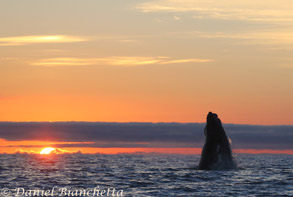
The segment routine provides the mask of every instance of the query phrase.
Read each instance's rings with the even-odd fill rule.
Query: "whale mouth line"
[[[222,125],[221,121],[216,113],[209,112],[207,116],[207,120],[206,125],[204,130],[204,134],[206,139],[205,143],[203,147],[199,165],[198,170],[227,170],[238,169],[234,158],[232,155],[231,144],[231,139],[227,137],[226,133]]]

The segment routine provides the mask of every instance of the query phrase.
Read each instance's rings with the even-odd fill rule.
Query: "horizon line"
[[[174,122],[176,121],[164,122],[161,121],[157,122],[153,122],[133,121],[135,122],[127,121],[123,122],[115,121],[0,121],[0,125],[2,123],[107,123],[126,124],[132,124],[130,123],[137,124],[206,124],[206,122]],[[253,126],[293,126],[293,124],[254,124],[244,123],[246,124],[240,123],[228,123],[222,122],[222,124],[227,125],[234,125]]]

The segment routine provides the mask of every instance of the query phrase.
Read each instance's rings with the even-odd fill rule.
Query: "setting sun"
[[[40,154],[50,154],[51,152],[55,150],[55,148],[49,147],[47,148],[45,148],[41,150]]]

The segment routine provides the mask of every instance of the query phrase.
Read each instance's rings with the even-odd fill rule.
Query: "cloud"
[[[32,63],[32,65],[37,66],[74,66],[93,65],[100,64],[118,66],[137,66],[155,64],[166,64],[187,63],[197,63],[210,62],[213,60],[207,59],[192,59],[194,58],[186,59],[175,59],[168,57],[119,57],[97,58],[71,58],[65,57],[67,58],[54,58],[44,59],[40,60],[37,62]]]
[[[288,29],[273,29],[269,30],[258,31],[238,32],[204,32],[200,31],[180,32],[170,32],[169,35],[172,36],[182,36],[186,38],[194,38],[217,39],[230,39],[239,40],[240,45],[241,44],[249,44],[268,45],[283,46],[279,49],[290,48],[292,48],[293,40],[293,36],[292,38],[293,31]]]
[[[7,37],[0,37],[0,46],[4,46],[25,45],[34,44],[53,43],[64,43],[81,42],[86,41],[89,39],[87,38],[74,36],[60,35],[40,35],[36,36],[27,36]]]
[[[233,20],[254,21],[272,23],[291,23],[293,20],[293,2],[289,0],[273,0],[263,1],[245,0],[247,1],[239,0],[230,1],[226,0],[223,1],[213,0],[208,1],[204,0],[154,0],[139,4],[135,7],[143,12],[190,12],[195,14],[195,19],[198,15],[200,18],[211,18],[225,20]]]
[[[212,60],[206,59],[176,59],[178,60],[173,60],[162,62],[160,63],[163,64],[171,64],[184,63],[197,62],[197,63],[212,62]]]
[[[43,59],[37,62],[31,64],[37,66],[75,66],[90,65],[95,64],[95,60],[94,59],[90,59],[74,58],[51,58],[47,59]]]
[[[81,154],[81,151],[70,151],[59,148],[55,148],[50,154]]]
[[[18,149],[15,151],[15,154],[36,154],[36,152],[32,150],[28,150]]]
[[[0,122],[0,138],[10,141],[40,140],[43,141],[48,140],[55,143],[52,146],[60,148],[69,147],[92,147],[97,148],[122,147],[127,148],[131,147],[152,148],[190,148],[194,147],[201,148],[205,140],[203,132],[205,124],[197,123],[129,123],[77,122],[29,122],[25,123],[7,122]],[[269,149],[280,150],[293,149],[292,139],[293,141],[293,126],[269,126],[243,125],[225,124],[224,127],[228,135],[232,140],[233,144],[233,148],[242,149]],[[61,143],[59,142],[78,142],[76,143]],[[91,143],[81,143],[83,142],[93,142]],[[29,148],[29,145],[24,147]]]

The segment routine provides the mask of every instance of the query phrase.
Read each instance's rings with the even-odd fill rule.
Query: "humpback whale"
[[[200,161],[198,169],[201,170],[219,170],[232,169],[236,169],[237,167],[236,163],[232,155],[232,153],[229,140],[222,125],[221,121],[216,113],[209,112],[207,116],[207,120],[204,132],[206,139],[205,143],[203,147]]]

